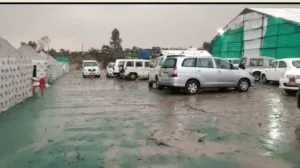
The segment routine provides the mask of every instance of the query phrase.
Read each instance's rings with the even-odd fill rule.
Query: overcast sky
[[[16,47],[19,47],[21,41],[38,40],[41,36],[46,35],[51,38],[51,42],[50,47],[57,49],[63,48],[73,50],[81,50],[81,43],[83,42],[85,51],[91,47],[99,48],[104,44],[109,44],[111,32],[114,28],[118,28],[123,42],[123,48],[130,48],[134,45],[141,47],[150,47],[154,46],[169,47],[184,47],[193,46],[197,47],[201,46],[204,41],[209,41],[217,34],[217,29],[224,26],[234,17],[246,7],[300,7],[299,5],[215,5],[118,5],[102,5],[97,5],[0,5],[0,36],[6,39]]]

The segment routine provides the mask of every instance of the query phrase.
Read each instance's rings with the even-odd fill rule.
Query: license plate
[[[288,85],[291,86],[297,86],[300,85],[294,82],[289,82]]]

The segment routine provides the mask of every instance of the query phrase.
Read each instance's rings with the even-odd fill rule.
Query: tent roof
[[[41,51],[38,53],[39,56],[46,60],[49,60],[49,57],[45,52]]]
[[[290,21],[298,23],[300,23],[300,8],[245,8],[262,14],[263,14],[275,17],[277,17]]]
[[[20,55],[16,49],[6,40],[4,38],[0,37],[0,59],[7,59],[8,57],[13,58],[19,58],[20,56]]]
[[[30,58],[32,60],[42,60],[44,59],[40,56],[38,54],[32,47],[25,45],[24,45],[20,47],[19,46],[18,50],[22,56],[24,56]]]

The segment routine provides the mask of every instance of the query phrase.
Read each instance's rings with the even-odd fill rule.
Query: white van
[[[149,76],[149,74],[150,60],[138,59],[127,59],[129,60],[125,60],[123,68],[123,70],[120,75],[120,76],[126,78],[124,79],[136,80],[137,78],[142,79],[147,79]]]
[[[159,73],[162,65],[164,61],[165,60],[169,57],[176,56],[191,56],[208,57],[212,57],[212,56],[208,51],[204,50],[197,50],[193,48],[186,50],[174,50],[166,51],[168,50],[162,51],[162,52],[161,56],[155,59],[154,63],[152,64],[150,69],[149,74],[148,86],[151,88],[152,88],[154,83],[158,89],[162,89],[162,87],[158,85],[159,80]]]

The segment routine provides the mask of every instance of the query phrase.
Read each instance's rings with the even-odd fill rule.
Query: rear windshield
[[[298,61],[292,61],[292,63],[293,67],[298,68],[300,68],[300,60],[296,60]]]
[[[177,59],[175,58],[167,58],[163,63],[162,68],[174,68],[176,65]]]
[[[97,63],[95,62],[85,62],[84,61],[83,66],[88,67],[93,66],[97,66]]]
[[[256,58],[258,59],[250,59],[249,67],[250,66],[263,66],[264,64],[264,59]]]

